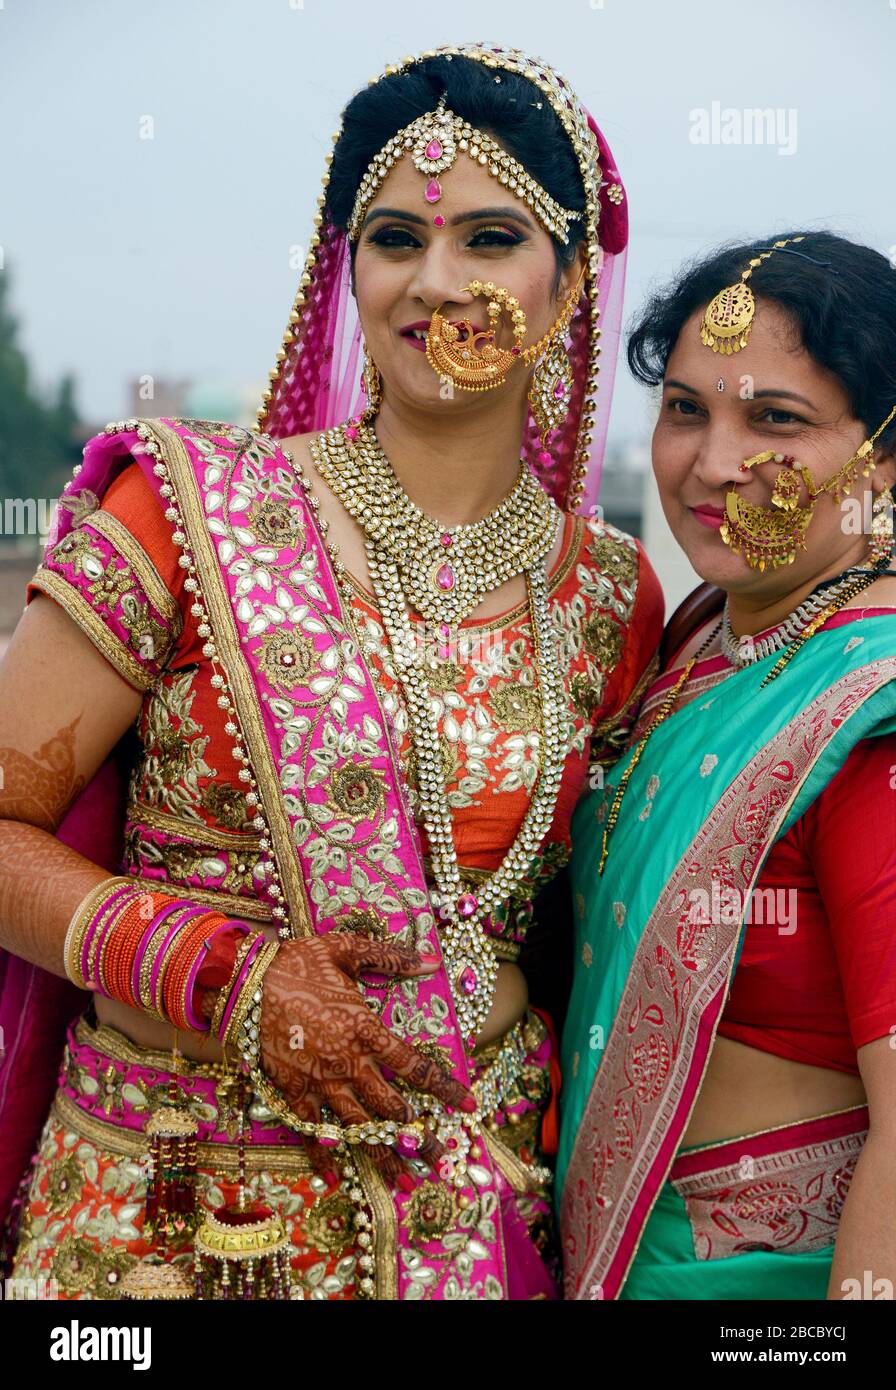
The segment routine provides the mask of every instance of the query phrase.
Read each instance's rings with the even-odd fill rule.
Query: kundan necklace
[[[400,486],[371,428],[363,425],[328,429],[308,443],[316,466],[337,497],[365,530],[368,567],[383,624],[403,688],[418,771],[418,791],[435,884],[431,897],[440,922],[440,938],[461,1031],[470,1048],[491,1007],[499,964],[484,926],[494,908],[506,901],[528,869],[553,819],[564,765],[566,696],[557,662],[553,659],[547,559],[561,518],[560,510],[528,472],[495,510],[478,522],[445,529],[418,509]],[[526,579],[542,711],[542,757],[535,789],[518,835],[498,869],[472,892],[463,882],[455,851],[437,721],[424,668],[411,627],[409,603],[447,639],[453,622],[462,621],[489,590],[522,571]],[[453,578],[451,584],[438,570],[449,563]]]
[[[492,512],[477,522],[445,528],[424,513],[404,491],[381,447],[372,424],[364,421],[325,432],[319,439],[322,475],[385,559],[399,568],[403,588],[414,610],[433,625],[458,623],[468,616],[492,589],[530,568],[550,553],[562,513],[522,461],[515,487]]]

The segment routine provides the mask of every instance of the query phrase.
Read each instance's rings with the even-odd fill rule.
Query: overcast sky
[[[635,312],[649,285],[718,240],[765,235],[795,224],[832,227],[889,253],[896,244],[893,77],[896,54],[896,0],[537,0],[452,0],[444,5],[395,0],[0,0],[0,241],[27,350],[41,383],[74,369],[82,413],[102,423],[126,412],[125,381],[144,373],[240,386],[267,380],[297,284],[289,247],[307,242],[324,163],[342,104],[387,63],[441,43],[492,42],[526,49],[552,63],[571,83],[604,129],[628,188],[632,231],[626,313]],[[650,419],[647,398],[619,369],[610,443],[646,437]],[[718,143],[735,131],[730,114],[769,107],[779,114],[774,144]],[[140,139],[140,119],[153,117],[154,139]]]

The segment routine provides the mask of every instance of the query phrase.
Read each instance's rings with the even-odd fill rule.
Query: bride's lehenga
[[[126,815],[117,851],[97,848],[116,817],[111,763],[104,767],[61,826],[59,836],[106,867],[257,923],[276,922],[297,936],[339,929],[439,952],[431,873],[407,712],[376,603],[333,566],[312,490],[276,440],[338,424],[357,412],[360,328],[349,288],[348,237],[325,218],[318,230],[258,433],[218,421],[170,420],[121,421],[90,442],[33,586],[58,602],[127,681],[143,694],[135,750],[126,756]],[[548,1020],[532,1009],[501,1038],[467,1054],[445,966],[427,979],[365,981],[364,994],[388,1026],[475,1090],[486,1123],[471,1149],[458,1125],[464,1188],[418,1171],[405,1188],[387,1181],[362,1151],[354,1178],[310,1171],[302,1139],[254,1098],[244,1136],[248,1188],[286,1222],[294,1292],[312,1298],[355,1298],[370,1278],[377,1298],[539,1298],[557,1294],[550,1197],[554,1047]],[[594,425],[598,287],[605,338],[618,326],[626,221],[621,182],[597,127],[554,71],[521,53],[472,47],[448,51],[530,76],[551,104],[573,142],[589,195],[589,280],[569,329],[573,397],[547,462],[530,419],[522,455],[564,512],[561,552],[549,578],[549,615],[564,698],[565,758],[554,818],[525,872],[484,928],[499,960],[516,961],[532,917],[532,901],[568,858],[570,819],[593,758],[615,754],[632,716],[659,639],[663,600],[640,545],[613,527],[575,512],[593,504],[605,424]],[[16,1137],[0,1164],[0,1204],[6,1203],[36,1141],[39,1148],[13,1203],[14,1274],[54,1276],[62,1297],[110,1297],[145,1254],[193,1270],[191,1241],[153,1243],[146,1224],[146,1124],[168,1091],[172,1054],[148,1051],[84,1012],[84,994],[7,956],[0,984],[0,1021],[16,1039],[15,1088],[0,1088],[0,1119]],[[500,865],[521,827],[537,780],[542,734],[531,616],[525,606],[484,622],[463,621],[457,650],[429,674],[455,846],[465,880],[474,886]],[[176,1081],[197,1124],[198,1201],[206,1209],[235,1197],[240,1113],[235,1072],[181,1060]],[[358,1190],[372,1216],[370,1229],[354,1220]],[[601,393],[605,407],[613,375],[608,361]],[[61,1075],[52,1092],[67,1021]]]

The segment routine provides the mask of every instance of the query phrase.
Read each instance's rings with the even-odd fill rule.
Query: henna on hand
[[[383,1065],[419,1090],[427,1091],[445,1103],[472,1112],[476,1101],[463,1086],[431,1060],[391,1033],[368,1007],[354,982],[363,969],[406,978],[431,972],[437,961],[397,946],[335,933],[284,943],[265,975],[261,1024],[261,1062],[266,1074],[302,1118],[308,1093],[318,1095],[344,1124],[362,1123],[372,1118],[388,1118],[401,1123],[414,1119],[414,1111],[380,1071]],[[370,1151],[388,1174],[402,1163],[390,1149],[372,1145]],[[432,1136],[424,1149],[425,1159],[435,1167],[444,1150]]]

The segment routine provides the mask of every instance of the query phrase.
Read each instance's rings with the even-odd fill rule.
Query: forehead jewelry
[[[724,380],[720,377],[717,383],[717,388],[716,388],[719,393],[723,393],[725,390],[725,385]]]
[[[803,240],[802,236],[777,241],[771,248],[752,258],[736,283],[723,289],[711,300],[705,312],[700,331],[701,341],[715,352],[724,355],[734,354],[746,346],[755,314],[755,299],[751,288],[747,282],[756,268],[776,251]]]
[[[406,154],[410,154],[413,164],[426,179],[422,197],[430,204],[438,204],[443,194],[439,176],[454,166],[459,152],[464,152],[527,204],[546,230],[566,245],[569,222],[582,218],[580,212],[563,208],[527,172],[524,167],[489,136],[473,127],[446,107],[444,94],[434,111],[426,113],[395,134],[372,160],[361,180],[348,225],[349,239],[355,241],[359,237],[366,210],[393,166]],[[436,212],[432,224],[443,227],[446,219]]]

